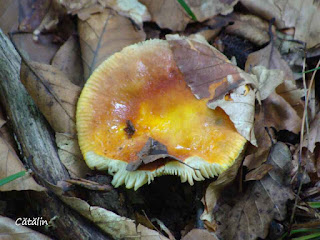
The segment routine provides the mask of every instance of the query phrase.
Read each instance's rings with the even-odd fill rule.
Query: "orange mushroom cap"
[[[188,181],[192,186],[194,180],[199,181],[216,176],[231,166],[243,150],[246,140],[236,130],[229,118],[223,110],[219,108],[215,110],[209,109],[206,104],[209,99],[196,99],[187,85],[182,74],[176,64],[167,40],[151,40],[126,47],[122,51],[111,56],[96,69],[87,82],[81,94],[77,107],[77,127],[79,144],[87,164],[91,169],[108,170],[109,174],[114,174],[112,184],[116,187],[125,184],[127,188],[137,189],[146,183],[150,183],[155,177],[163,175],[179,175],[182,182]],[[150,143],[150,139],[162,147],[163,159],[154,161],[147,164],[137,164],[135,172],[127,170],[140,160],[146,145]]]

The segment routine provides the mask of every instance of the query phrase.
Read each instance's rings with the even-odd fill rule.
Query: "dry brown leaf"
[[[297,87],[296,82],[295,80],[291,81],[292,80],[286,80],[276,88],[276,92],[282,97],[295,109],[299,116],[300,117],[304,116],[303,115],[304,108],[304,104],[302,100],[301,100],[305,93],[304,89]]]
[[[269,158],[267,163],[273,165],[273,169],[267,173],[269,174],[259,181],[249,182],[245,192],[237,195],[238,196],[230,196],[229,199],[223,199],[224,203],[215,210],[214,214],[215,220],[221,223],[218,227],[217,234],[218,237],[225,240],[253,240],[259,237],[264,239],[268,235],[269,225],[273,219],[280,221],[284,219],[286,215],[286,203],[288,199],[293,199],[294,196],[289,185],[288,184],[290,180],[291,158],[291,154],[289,149],[284,143],[278,142],[273,147],[270,153]]]
[[[75,134],[75,113],[76,103],[81,90],[79,87],[71,83],[64,73],[52,66],[34,62],[28,62],[29,67],[22,63],[21,70],[21,80],[39,108],[46,118],[52,127],[57,132],[64,133]]]
[[[296,85],[293,75],[292,71],[286,61],[283,60],[281,55],[276,47],[270,42],[266,47],[255,52],[250,54],[247,59],[245,69],[248,72],[250,72],[254,66],[263,66],[269,69],[276,69],[280,70],[284,72],[284,82],[277,87],[276,92],[284,98],[300,113],[303,108],[301,98],[304,94],[303,89],[299,89]]]
[[[136,0],[98,0],[98,2],[105,7],[111,8],[116,11],[121,15],[126,17],[130,17],[135,23],[141,26],[142,26],[143,22],[146,21],[150,21],[151,17],[146,7],[138,1]]]
[[[158,1],[150,0],[140,0],[140,2],[146,6],[151,15],[152,21],[156,22],[160,28],[166,28],[170,29],[174,31],[183,31],[188,23],[189,23],[191,19],[178,2],[179,1],[165,0],[156,0]]]
[[[52,60],[52,66],[53,66],[65,73],[68,78],[69,78],[71,82],[79,86],[83,86],[84,85],[84,81],[83,70],[80,52],[80,47],[76,37],[72,35],[69,38],[60,48],[57,52]]]
[[[85,176],[90,170],[85,163],[82,156],[78,143],[77,139],[73,136],[68,134],[62,133],[56,133],[56,141],[58,149],[58,154],[61,161],[70,173],[71,177],[76,178],[76,177],[81,178],[85,177]]]
[[[31,229],[21,225],[17,225],[14,220],[11,219],[6,217],[0,216],[0,230],[1,240],[48,240],[52,239],[42,234]]]
[[[76,0],[78,1],[70,0],[59,0],[60,4],[64,6],[67,10],[69,13],[73,13],[73,14],[78,11],[82,9],[88,8],[93,5],[95,5],[97,2],[97,0]]]
[[[102,13],[91,16],[88,20],[84,21],[79,20],[78,27],[80,39],[80,43],[83,63],[85,80],[88,78],[96,67],[114,53],[129,45],[145,40],[145,33],[141,30],[137,30],[132,24],[129,19],[116,14],[111,10],[107,9]]]
[[[17,0],[13,0],[8,2],[7,0],[0,0],[0,6],[4,6],[0,8],[0,27],[5,34],[6,34],[13,31],[18,29],[19,21],[19,1]]]
[[[66,204],[94,223],[103,231],[109,235],[114,239],[123,239],[152,240],[167,240],[169,239],[161,235],[157,232],[146,227],[140,224],[136,225],[134,220],[124,217],[118,215],[113,212],[97,206],[91,206],[85,201],[75,197],[69,197],[63,195],[63,190],[56,186],[52,185],[48,183],[50,185],[50,189]]]
[[[317,1],[309,0],[300,0],[282,1],[272,0],[268,1],[260,0],[241,0],[241,2],[249,11],[259,15],[267,19],[275,18],[277,27],[281,29],[286,28],[294,28],[294,39],[302,41],[307,43],[307,48],[311,48],[320,43],[319,35],[320,33],[320,27],[319,23],[320,19],[320,6]]]
[[[238,171],[239,168],[242,162],[244,151],[235,161],[235,163],[218,177],[217,180],[213,181],[207,188],[204,196],[201,201],[203,202],[204,206],[204,210],[200,218],[200,219],[204,221],[207,221],[211,224],[205,224],[210,226],[212,226],[214,222],[212,212],[214,208],[216,205],[218,199],[222,193],[223,189],[231,183],[233,182],[237,175]]]
[[[24,166],[17,155],[15,151],[5,139],[1,131],[0,133],[0,179],[7,177],[18,172],[27,170],[24,167]],[[30,174],[26,173],[23,177],[19,178],[0,187],[0,191],[10,191],[15,190],[19,191],[24,190],[45,191],[46,189],[36,183]]]
[[[201,239],[202,240],[218,240],[218,238],[212,233],[211,233],[204,229],[193,229],[185,236],[180,240],[197,240]]]
[[[270,70],[266,68],[263,66],[255,66],[251,70],[254,75],[256,75],[259,83],[259,91],[261,100],[265,100],[269,95],[275,91],[276,87],[280,85],[284,80],[284,75],[283,71],[275,69]]]
[[[264,113],[264,120],[265,126],[269,127],[273,126],[278,130],[287,130],[297,134],[300,130],[301,126],[301,120],[294,109],[280,96],[276,93],[272,93],[268,98],[263,101]]]
[[[36,41],[38,38],[39,34],[45,31],[48,31],[56,29],[59,22],[59,19],[62,19],[66,14],[66,12],[64,8],[59,4],[59,0],[50,0],[47,9],[45,10],[45,14],[41,21],[41,22],[33,32]],[[37,15],[37,13],[34,14]],[[24,4],[27,5],[29,4]]]
[[[281,55],[277,48],[276,48],[272,42],[265,47],[255,52],[251,53],[248,57],[246,62],[245,67],[246,72],[250,72],[253,67],[256,66],[260,65],[265,67],[268,69],[277,69],[283,71],[285,75],[285,80],[293,80],[293,75],[291,70],[287,63],[283,60]]]
[[[231,63],[223,54],[213,47],[208,44],[203,38],[187,39],[175,35],[167,36],[167,37],[177,65],[182,73],[187,84],[191,89],[196,98],[200,99],[204,98],[208,99],[208,107],[214,109],[219,106],[229,115],[230,119],[234,124],[238,132],[254,145],[256,145],[253,128],[255,97],[255,91],[245,85],[249,84],[257,88],[257,80],[255,76],[246,73],[236,66]],[[227,100],[225,96],[229,94]]]
[[[37,0],[33,1],[28,4],[22,2],[19,2],[19,30],[23,31],[30,32],[34,31],[41,23],[42,19],[44,18],[50,7],[51,1],[52,0]]]
[[[227,32],[225,33],[233,34],[248,40],[260,46],[266,44],[270,39],[268,32],[269,24],[268,22],[254,15],[246,14],[233,13],[230,17],[233,22],[233,24],[226,27],[225,31]]]
[[[185,0],[185,1],[192,11],[196,17],[199,22],[201,22],[209,19],[219,14],[226,15],[232,12],[233,10],[233,6],[236,5],[239,0],[227,0],[229,1],[221,0],[214,1],[210,0],[196,0],[198,1],[190,0]]]
[[[81,0],[76,2],[71,0],[60,0],[60,3],[66,8],[68,12],[73,14],[77,14],[80,19],[84,21],[88,19],[92,14],[99,12],[103,12],[103,8],[110,8],[114,10],[121,15],[127,17],[131,18],[134,22],[140,26],[144,23],[142,22],[151,20],[151,17],[146,7],[137,0],[89,0],[91,1]]]
[[[310,127],[309,134],[306,134],[303,143],[303,147],[305,147],[312,153],[314,152],[316,145],[316,144],[320,142],[320,113],[319,111],[315,118],[311,123]]]
[[[15,43],[18,49],[24,57],[24,58],[29,60],[43,63],[50,64],[51,60],[59,48],[59,45],[53,43],[54,37],[52,34],[40,35],[37,42],[34,41],[33,36],[30,32],[30,34],[20,33],[22,34],[14,34],[12,37],[13,42]]]
[[[273,165],[269,164],[262,164],[262,165],[248,173],[245,177],[245,181],[260,180],[272,169],[273,169]]]

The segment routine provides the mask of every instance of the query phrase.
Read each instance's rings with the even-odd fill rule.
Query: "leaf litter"
[[[276,141],[279,132],[285,130],[293,134],[300,134],[305,92],[298,75],[290,69],[301,65],[301,53],[298,60],[288,58],[288,54],[296,52],[293,41],[305,41],[309,53],[312,46],[313,56],[317,56],[319,24],[319,6],[316,2],[296,0],[290,3],[271,1],[265,4],[260,1],[245,0],[237,1],[221,1],[217,4],[205,0],[196,2],[186,1],[200,23],[200,27],[194,33],[201,30],[211,44],[222,33],[236,36],[254,43],[262,49],[250,54],[246,63],[245,71],[234,65],[221,53],[196,34],[188,38],[184,37],[167,36],[178,65],[194,95],[199,98],[208,98],[208,107],[212,108],[221,107],[236,125],[238,131],[252,143],[248,145],[243,166],[240,160],[227,172],[209,185],[203,199],[205,210],[202,216],[206,226],[217,226],[209,229],[216,230],[215,236],[206,230],[191,230],[183,239],[196,239],[200,236],[204,239],[249,239],[266,238],[272,220],[283,221],[286,217],[286,201],[293,198],[290,182],[296,173],[299,162],[297,146]],[[84,177],[89,171],[83,161],[75,135],[74,120],[75,106],[81,87],[92,71],[106,58],[126,46],[145,40],[146,36],[143,25],[145,21],[155,22],[158,26],[150,25],[161,39],[166,33],[178,31],[183,35],[194,22],[177,1],[132,1],[132,5],[126,5],[124,1],[79,1],[73,5],[68,1],[60,1],[69,13],[77,14],[79,39],[67,33],[62,40],[56,33],[62,16],[67,16],[63,9],[58,10],[56,15],[39,7],[27,18],[8,18],[10,12],[16,12],[19,5],[15,0],[7,7],[8,11],[0,11],[0,19],[9,19],[0,23],[0,27],[8,31],[18,27],[29,30],[31,34],[14,34],[13,38],[28,60],[21,73],[22,78],[39,107],[56,133],[56,139],[60,158],[73,177]],[[131,219],[122,217],[102,208],[90,206],[81,199],[64,197],[57,190],[56,194],[69,205],[91,220],[101,220],[100,227],[110,233],[113,226],[126,236],[146,231],[147,237],[150,229],[140,226],[137,233],[136,224]],[[314,106],[313,117],[310,127],[303,141],[303,165],[320,176],[319,139],[319,114]],[[277,18],[272,30],[275,39],[270,41],[268,21],[273,17]],[[222,17],[224,24],[211,24],[218,14],[230,14]],[[112,226],[103,222],[107,219],[122,219],[119,223]],[[26,190],[20,185],[12,186],[8,184],[7,189]],[[234,184],[241,186],[242,192],[231,192]],[[235,5],[247,8],[249,13],[243,13],[237,8],[233,9]],[[193,83],[204,79],[210,79],[200,87]],[[14,146],[10,146],[13,159],[17,159]],[[13,166],[13,173],[18,171],[23,165]],[[245,183],[237,176],[239,167]],[[34,42],[33,34],[36,29],[38,43]],[[218,87],[216,91],[210,90],[211,83]],[[297,153],[293,162],[290,151]],[[311,177],[308,184],[318,181]],[[249,108],[240,108],[239,105],[249,105]],[[122,232],[124,226],[132,230]],[[283,41],[279,47],[274,41]],[[41,33],[51,31],[47,36]],[[155,236],[159,237],[158,233],[154,231]],[[220,3],[225,8],[219,8]],[[53,43],[58,39],[59,44]],[[210,61],[209,65],[202,64]],[[284,59],[284,50],[287,55]],[[81,50],[79,54],[79,42]]]

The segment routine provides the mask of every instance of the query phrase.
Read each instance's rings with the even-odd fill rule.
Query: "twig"
[[[298,169],[297,172],[298,172],[297,179],[299,184],[298,191],[296,195],[295,201],[290,220],[289,230],[288,231],[290,236],[290,234],[295,214],[302,185],[303,182],[300,176],[301,164],[302,155],[302,151],[304,135],[304,127],[306,123],[307,129],[308,129],[307,115],[308,107],[308,103],[312,86],[314,81],[317,70],[315,70],[310,81],[308,89],[306,92],[305,101],[305,105],[301,126],[300,142],[299,151]],[[305,75],[305,60],[307,59],[304,59],[303,70],[303,75],[304,85],[306,88]],[[316,68],[318,68],[320,64],[320,59],[317,64]],[[303,178],[306,172],[306,169],[305,168],[302,176]]]

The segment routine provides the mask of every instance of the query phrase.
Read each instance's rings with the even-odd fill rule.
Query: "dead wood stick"
[[[8,121],[14,132],[22,155],[26,165],[34,169],[49,182],[55,184],[60,180],[69,179],[69,175],[60,161],[55,144],[52,131],[24,87],[20,81],[20,66],[21,60],[13,45],[0,28],[0,100],[7,113]],[[51,218],[56,217],[55,224],[56,227],[52,230],[54,236],[58,239],[106,239],[106,237],[101,231],[68,207],[64,205],[56,196],[49,195],[46,193],[41,193],[34,197],[31,202],[35,207],[42,209],[40,213],[43,218],[50,220]],[[41,184],[41,179],[37,179]]]

